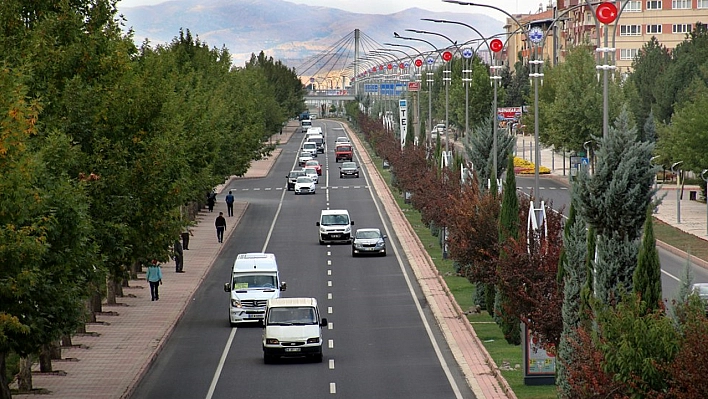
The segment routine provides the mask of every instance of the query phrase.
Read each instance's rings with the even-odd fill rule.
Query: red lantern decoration
[[[390,62],[387,66],[387,69],[391,70],[392,68],[393,70],[393,66]]]
[[[405,68],[405,64],[403,63],[399,63],[399,67],[400,69],[404,69]]]
[[[414,63],[416,67],[421,67],[423,63],[424,62],[420,59],[416,59]]]
[[[491,51],[496,52],[500,52],[503,48],[503,42],[499,39],[493,39],[489,44]]]
[[[453,56],[451,52],[449,51],[444,51],[442,55],[442,59],[446,62],[449,62],[452,58]]]
[[[599,5],[596,9],[596,16],[598,20],[602,23],[606,25],[614,22],[617,16],[617,8],[613,3],[609,2],[604,2]]]

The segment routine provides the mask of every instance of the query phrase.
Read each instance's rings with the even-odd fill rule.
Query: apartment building
[[[507,18],[505,29],[508,35],[508,47],[503,55],[505,61],[512,69],[520,54],[526,59],[535,52],[536,58],[543,53],[543,59],[552,63],[562,62],[569,48],[584,43],[594,46],[615,48],[613,63],[621,74],[631,71],[632,60],[653,35],[663,45],[671,49],[684,40],[687,34],[693,30],[697,22],[708,23],[708,0],[631,0],[614,2],[619,12],[619,16],[614,23],[606,26],[596,21],[594,11],[584,0],[557,0],[556,5],[550,5],[545,9],[533,14],[514,15],[515,19]],[[545,33],[543,41],[538,45],[529,42],[527,37],[519,32],[519,25],[529,29],[537,28]]]

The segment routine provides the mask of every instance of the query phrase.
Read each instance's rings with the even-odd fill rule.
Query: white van
[[[324,153],[324,139],[323,135],[319,134],[315,135],[308,135],[306,138],[306,142],[313,142],[317,144],[317,152],[320,153]]]
[[[320,220],[316,224],[319,228],[318,236],[320,245],[330,242],[338,242],[351,243],[351,227],[355,223],[351,220],[347,210],[322,210],[321,213]]]
[[[303,119],[301,122],[301,130],[302,132],[306,132],[308,128],[310,128],[312,125],[312,121],[309,119]]]
[[[274,254],[268,253],[246,253],[238,254],[231,272],[231,281],[224,284],[224,291],[230,292],[229,311],[229,320],[232,325],[244,322],[261,322],[265,316],[266,304],[269,299],[280,297],[280,292],[286,290],[286,283],[280,281],[278,266]]]
[[[326,318],[321,319],[316,299],[312,298],[280,298],[268,300],[262,340],[264,363],[269,363],[281,357],[310,357],[317,362],[322,362],[323,358],[322,342],[323,344],[322,327],[327,326],[328,322]]]

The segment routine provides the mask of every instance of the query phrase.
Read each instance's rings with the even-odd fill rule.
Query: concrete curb
[[[406,230],[404,235],[397,232],[400,238],[405,235],[416,244],[412,247],[419,249],[420,256],[414,256],[409,248],[403,248],[409,260],[411,267],[441,330],[451,346],[458,344],[447,325],[447,320],[437,305],[434,291],[442,291],[455,312],[457,318],[470,336],[476,350],[482,354],[486,365],[503,392],[504,397],[511,399],[517,398],[503,377],[490,355],[479,339],[464,313],[457,303],[449,288],[422,244],[420,240],[400,208],[396,203],[394,196],[376,167],[351,127],[344,122],[345,127],[355,143],[360,154],[365,155],[363,162],[372,179],[376,179],[378,184],[372,184],[382,200],[383,206],[390,215],[396,214],[401,223],[402,228]],[[483,399],[488,397],[482,388],[480,382],[474,373],[463,353],[453,350],[453,354],[459,366],[466,378],[469,386],[479,399]],[[439,289],[429,285],[430,279],[423,270],[418,268],[422,266],[428,269],[428,275],[432,274],[439,287]],[[483,384],[492,391],[497,391],[496,387],[489,388],[489,384]],[[415,259],[421,259],[422,264],[417,263]],[[378,191],[381,186],[383,192]],[[372,164],[372,168],[367,167]]]

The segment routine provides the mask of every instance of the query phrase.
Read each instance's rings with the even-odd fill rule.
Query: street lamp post
[[[435,73],[429,72],[426,73],[427,78],[427,82],[429,90],[428,100],[429,104],[429,113],[428,118],[429,124],[428,131],[432,131],[432,92],[430,89],[434,81],[433,77]],[[432,47],[437,55],[438,57],[440,52],[437,47],[430,42],[426,40],[418,38],[406,37],[401,36],[396,32],[394,32],[394,37],[400,39],[405,40],[409,40],[418,41],[426,43]],[[426,60],[428,72],[432,66],[435,62],[436,58],[428,57]],[[427,138],[427,131],[426,136]]]
[[[705,181],[707,186],[706,195],[706,233],[708,236],[708,169],[704,169],[701,173],[701,178]]]
[[[672,175],[675,175],[677,179],[676,198],[676,209],[677,223],[679,224],[681,223],[680,202],[680,189],[681,171],[680,167],[683,163],[683,161],[672,163],[671,168]]]
[[[391,43],[384,43],[384,45],[398,47],[402,47],[411,49],[417,52],[420,58],[415,60],[414,64],[418,69],[418,73],[420,78],[420,82],[422,82],[422,73],[423,75],[422,65],[426,62],[426,58],[424,54],[414,47],[406,45]],[[419,135],[421,130],[420,113],[420,108],[419,93],[418,95],[418,102],[417,106],[418,120],[418,129]],[[430,99],[431,97],[431,91],[428,85],[429,110],[431,107]],[[427,133],[425,137],[427,138]],[[427,65],[426,70],[427,72]]]
[[[395,52],[403,54],[404,56],[403,60],[406,60],[405,65],[408,69],[408,82],[417,81],[415,77],[414,72],[412,75],[413,65],[410,64],[414,57],[412,57],[408,54],[403,51],[395,49],[383,48],[376,49],[380,51],[391,52]],[[420,134],[420,116],[419,93],[420,87],[416,91],[414,99],[416,104],[415,109],[416,110],[415,117],[416,124],[414,126],[414,135],[417,140]],[[400,71],[400,64],[399,69]]]
[[[443,55],[443,61],[445,61],[447,65],[443,70],[443,83],[445,86],[445,132],[446,136],[445,141],[445,161],[449,163],[449,156],[450,152],[449,145],[449,87],[451,83],[451,68],[452,54],[446,51]],[[422,30],[406,29],[406,31],[422,34],[427,34],[436,35],[445,38],[451,43],[453,47],[459,51],[457,48],[457,42],[442,34],[435,32],[431,32]],[[449,59],[444,55],[449,54]]]

